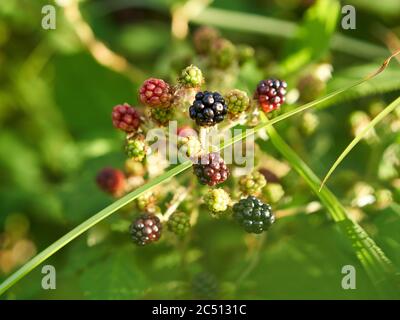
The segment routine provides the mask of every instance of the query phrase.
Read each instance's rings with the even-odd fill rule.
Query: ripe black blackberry
[[[275,217],[271,209],[271,206],[262,202],[254,196],[249,196],[249,197],[242,199],[237,203],[233,207],[233,216],[236,221],[244,228],[246,232],[251,233],[255,233],[259,234],[268,229],[275,221]]]
[[[203,91],[205,92],[198,92],[195,97],[193,104],[189,107],[189,114],[192,119],[195,120],[198,125],[203,126],[213,126],[220,122],[224,120],[224,117],[227,113],[227,106],[224,99],[222,95],[216,92]]]
[[[162,225],[159,218],[154,215],[142,214],[137,219],[133,221],[130,228],[130,232],[132,239],[136,244],[141,246],[157,241],[161,237]]]
[[[206,155],[204,155],[198,158],[198,162],[193,165],[194,172],[197,177],[202,184],[206,184],[210,186],[214,186],[223,182],[229,177],[229,170],[224,161],[219,154],[214,152]]]
[[[287,82],[275,79],[269,79],[260,81],[255,92],[254,96],[258,101],[263,111],[267,113],[277,109],[285,102],[285,98],[287,85]]]

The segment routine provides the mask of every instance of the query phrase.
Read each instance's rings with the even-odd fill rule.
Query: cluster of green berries
[[[267,183],[267,182],[263,174],[258,171],[254,171],[248,175],[242,177],[239,181],[239,187],[242,193],[246,195],[259,195]]]

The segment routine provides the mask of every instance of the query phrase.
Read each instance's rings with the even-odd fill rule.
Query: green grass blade
[[[319,192],[320,181],[313,171],[305,164],[295,152],[280,136],[273,127],[268,127],[267,131],[271,141],[274,146],[290,164],[295,171],[304,179],[312,190],[319,198],[333,220],[340,230],[347,238],[350,242],[354,250],[357,257],[364,268],[371,281],[383,296],[388,297],[398,296],[399,294],[393,282],[395,275],[395,268],[391,262],[384,253],[368,235],[362,227],[355,222],[349,219],[344,208],[333,193],[327,187],[323,187]]]
[[[248,13],[237,12],[216,8],[207,7],[201,13],[196,16],[191,18],[191,22],[239,31],[250,32],[270,36],[277,36],[285,38],[293,38],[298,27],[295,23],[274,18]],[[382,58],[388,54],[388,50],[384,48],[361,40],[355,39],[336,33],[333,37],[330,46],[333,49],[351,55],[369,59],[374,58]],[[244,21],[247,23],[238,23],[238,21]]]
[[[76,227],[33,258],[5,280],[0,286],[0,296],[12,286],[52,255],[90,228],[106,218],[147,191],[177,175],[191,167],[192,162],[188,161],[175,167],[116,201],[93,216]],[[283,114],[269,121],[263,122],[254,128],[245,131],[240,134],[233,137],[226,143],[221,144],[220,150],[225,148],[247,137],[256,133],[260,130],[279,122],[301,112],[311,108],[322,102],[329,100],[336,96],[373,78],[385,69],[390,60],[395,54],[386,60],[379,69],[367,77],[352,84],[342,89],[339,89],[325,96]],[[340,211],[337,211],[338,218],[340,218]]]
[[[339,165],[356,145],[365,137],[369,130],[373,128],[384,118],[396,108],[400,105],[400,97],[399,97],[390,104],[383,110],[358,134],[344,150],[333,164],[324,178],[321,184],[320,191],[324,185],[325,185],[329,178],[335,170]]]

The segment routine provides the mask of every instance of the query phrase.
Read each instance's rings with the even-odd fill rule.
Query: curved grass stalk
[[[30,260],[0,284],[0,296],[35,268],[70,242],[86,231],[138,197],[144,193],[165,182],[180,173],[190,168],[192,164],[190,160],[178,165],[116,201],[76,227]],[[325,96],[297,108],[268,121],[261,123],[252,129],[246,130],[240,134],[236,135],[226,142],[221,144],[219,149],[221,150],[251,135],[255,134],[260,130],[279,122],[301,112],[311,108],[320,103],[336,96],[371,79],[376,76],[385,69],[390,60],[395,55],[393,55],[384,61],[381,67],[370,75],[344,88],[335,91]],[[336,213],[339,219],[341,212],[337,208]]]
[[[339,165],[357,144],[365,137],[369,130],[373,128],[398,106],[400,105],[400,97],[398,97],[383,110],[355,137],[339,156],[327,173],[322,182],[319,190],[321,190],[328,180],[332,174]]]
[[[267,131],[270,139],[275,148],[283,155],[293,168],[307,183],[314,193],[318,196],[331,217],[342,233],[347,237],[353,248],[358,259],[372,282],[383,297],[398,297],[399,295],[393,283],[396,270],[392,263],[383,252],[369,236],[361,226],[348,218],[346,211],[334,194],[326,187],[319,190],[320,180],[316,175],[302,160],[295,152],[280,136],[273,127],[268,127]]]

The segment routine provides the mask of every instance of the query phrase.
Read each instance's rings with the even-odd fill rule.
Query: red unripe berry
[[[134,108],[127,104],[118,105],[113,108],[112,115],[112,119],[114,127],[123,131],[128,132],[126,133],[135,132],[139,128],[140,124],[140,116],[138,112]]]
[[[172,91],[168,83],[161,79],[152,78],[145,80],[141,87],[139,91],[139,98],[142,103],[146,106],[159,107],[167,107],[171,105],[172,99]]]
[[[96,181],[99,187],[105,192],[117,197],[122,196],[125,191],[126,182],[124,173],[120,170],[108,167],[103,169],[97,174]]]

